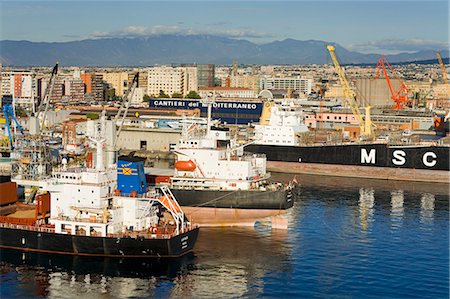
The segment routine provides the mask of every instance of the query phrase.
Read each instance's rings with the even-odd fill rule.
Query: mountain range
[[[146,37],[89,39],[77,41],[63,42],[37,42],[4,40],[0,42],[0,58],[3,65],[16,66],[53,66],[57,61],[63,66],[148,66],[158,64],[196,63],[231,64],[233,60],[237,60],[240,64],[317,64],[332,63],[325,45],[330,44],[334,45],[338,56],[342,64],[375,64],[380,54],[365,54],[348,50],[336,43],[316,40],[303,41],[292,39],[272,42],[260,45],[246,40],[229,38],[210,35],[159,35]],[[387,56],[388,61],[392,63],[411,62],[437,58],[434,51],[428,50],[411,53],[403,53]],[[441,51],[442,57],[449,57],[449,50],[436,49]]]

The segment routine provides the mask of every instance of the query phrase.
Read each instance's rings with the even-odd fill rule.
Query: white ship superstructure
[[[297,105],[292,101],[283,100],[282,103],[266,102],[265,105],[269,106],[270,112],[268,119],[262,119],[259,125],[254,126],[254,144],[275,145],[298,146],[299,142],[298,134],[304,133],[309,131],[308,127],[304,124],[305,116],[301,107]]]
[[[266,159],[264,155],[244,153],[244,146],[237,146],[234,141],[230,139],[230,135],[228,130],[216,129],[212,129],[207,131],[206,135],[195,137],[182,138],[179,143],[175,148],[174,152],[177,156],[177,160],[175,174],[172,180],[174,186],[181,187],[202,187],[211,189],[226,190],[247,190],[255,187],[258,182],[268,179],[270,176],[266,171]]]
[[[51,194],[50,203],[50,216],[47,223],[54,226],[55,233],[63,233],[77,235],[81,234],[105,237],[110,235],[121,234],[127,231],[132,232],[147,232],[150,228],[157,227],[160,221],[158,204],[164,206],[172,216],[176,233],[185,229],[188,224],[184,222],[184,215],[175,198],[167,187],[162,187],[160,192],[155,189],[132,187],[135,191],[128,191],[124,194],[118,184],[118,169],[115,164],[105,165],[110,158],[106,154],[106,141],[104,137],[106,132],[106,122],[104,118],[101,122],[101,130],[96,137],[90,138],[96,148],[95,163],[94,167],[80,167],[70,168],[64,164],[58,169],[54,169],[51,175],[48,179],[35,182],[35,184]],[[129,168],[129,175],[137,175],[135,169]],[[27,180],[28,185],[33,185],[33,181]],[[124,170],[119,175],[127,175]],[[19,177],[17,181],[22,182]]]

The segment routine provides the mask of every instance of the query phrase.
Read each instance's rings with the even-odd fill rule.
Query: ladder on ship
[[[163,206],[167,208],[171,213],[177,225],[177,233],[179,233],[180,224],[183,229],[185,225],[184,220],[184,213],[181,208],[175,197],[171,191],[167,186],[161,184],[160,189],[163,194],[163,195],[159,200]]]

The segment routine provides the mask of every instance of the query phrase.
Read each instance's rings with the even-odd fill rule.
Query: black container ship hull
[[[191,251],[197,239],[199,230],[198,228],[193,229],[181,234],[167,238],[122,237],[99,237],[83,236],[40,231],[37,227],[33,230],[20,228],[11,228],[16,225],[4,225],[0,226],[0,248],[5,248],[26,251],[71,255],[92,256],[117,257],[179,257]]]
[[[236,190],[232,191],[218,190],[192,190],[171,188],[172,192],[179,201],[188,218],[198,224],[204,226],[253,226],[257,221],[264,220],[271,221],[272,227],[281,228],[286,228],[287,222],[281,216],[285,214],[287,210],[293,206],[292,189],[268,191],[254,191]]]
[[[262,153],[267,156],[269,170],[298,173],[309,173],[348,176],[361,176],[377,178],[404,179],[432,181],[439,177],[438,181],[448,181],[450,146],[395,146],[384,144],[358,144],[311,146],[287,146],[250,144],[244,149],[249,152]],[[400,175],[396,177],[388,177],[396,173]]]

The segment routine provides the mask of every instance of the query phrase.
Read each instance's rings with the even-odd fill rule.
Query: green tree
[[[194,99],[199,99],[201,98],[197,92],[195,91],[189,91],[189,92],[186,96],[185,98]]]
[[[89,113],[86,113],[86,117],[89,119],[94,120],[99,119],[99,115],[95,113],[91,112],[87,112]]]
[[[176,92],[172,94],[172,98],[183,98],[183,95],[180,93]]]
[[[162,90],[160,90],[158,97],[159,98],[170,98],[169,95],[168,95]]]
[[[113,88],[109,88],[111,89],[107,89],[105,92],[105,99],[107,100],[111,100],[115,98],[115,89]]]
[[[146,102],[150,102],[151,98],[149,95],[145,94],[143,97],[143,101]]]

